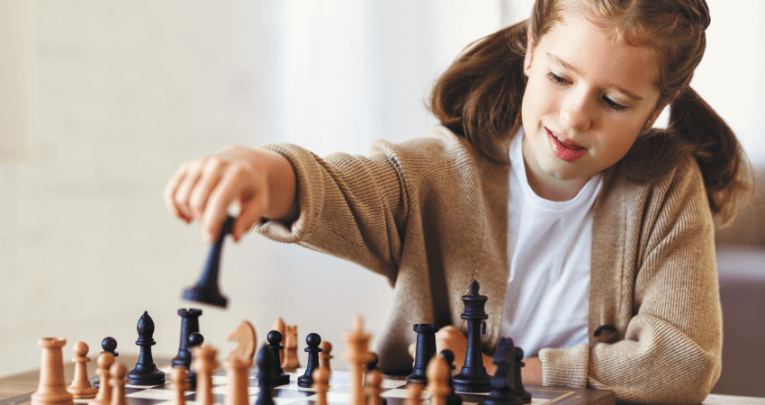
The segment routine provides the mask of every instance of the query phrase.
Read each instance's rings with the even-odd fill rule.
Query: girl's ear
[[[524,58],[523,72],[526,77],[529,77],[530,71],[532,60],[534,48],[534,44],[533,44],[531,27],[529,26],[527,33],[527,45],[526,52]]]

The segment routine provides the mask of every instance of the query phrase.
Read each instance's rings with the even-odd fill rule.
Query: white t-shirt
[[[528,184],[522,152],[523,129],[513,140],[510,150],[511,169],[508,219],[509,223],[508,252],[510,260],[507,290],[501,324],[501,336],[512,338],[515,345],[523,349],[525,357],[536,357],[542,348],[563,348],[575,345],[588,339],[587,320],[593,214],[595,201],[602,184],[602,174],[594,175],[572,200],[560,202],[547,200],[538,196]]]

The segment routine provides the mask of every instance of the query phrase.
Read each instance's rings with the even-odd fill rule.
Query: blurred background
[[[425,136],[435,121],[423,105],[434,82],[466,44],[528,16],[532,0],[276,1],[201,1],[1,0],[0,5],[0,377],[39,367],[39,336],[67,337],[66,359],[75,341],[87,342],[94,358],[104,337],[115,336],[120,352],[137,353],[136,322],[147,310],[156,323],[154,354],[172,356],[178,351],[180,327],[179,308],[199,306],[180,300],[181,290],[195,283],[209,250],[197,224],[188,225],[168,215],[162,200],[162,187],[181,163],[215,152],[228,144],[296,143],[324,156],[334,150],[366,155],[373,139],[396,141]],[[350,329],[353,315],[362,314],[374,339],[387,314],[393,292],[385,279],[352,264],[295,246],[276,243],[250,233],[238,245],[228,241],[223,253],[221,287],[230,302],[227,310],[204,307],[200,332],[224,355],[234,347],[224,337],[244,319],[252,321],[261,340],[278,317],[298,326],[299,340],[314,331],[334,344],[337,360],[343,350],[342,333]],[[734,129],[749,157],[759,168],[765,166],[765,27],[765,3],[758,0],[708,0],[712,17],[706,54],[692,85]],[[742,302],[741,288],[765,284],[765,236],[760,205],[721,240],[721,290],[733,284],[739,309],[726,311],[726,350],[737,333],[757,348],[745,350],[739,360],[724,361],[722,384],[729,379],[727,393],[755,395],[742,380],[756,372],[741,372],[738,361],[765,360],[764,290],[753,290]],[[738,316],[748,331],[730,330],[727,321]]]

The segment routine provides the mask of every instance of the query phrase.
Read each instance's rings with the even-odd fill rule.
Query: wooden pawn
[[[127,372],[127,367],[121,363],[116,363],[111,366],[110,371],[111,376],[110,383],[112,390],[111,405],[127,405],[125,386],[125,379]]]
[[[95,398],[98,392],[97,388],[92,386],[88,379],[86,363],[92,360],[87,355],[89,348],[87,344],[83,342],[77,342],[73,349],[75,356],[72,360],[75,364],[75,375],[71,385],[66,389],[72,394],[75,399],[86,399]]]
[[[188,371],[184,368],[180,367],[172,368],[171,377],[172,384],[170,389],[173,389],[175,396],[174,401],[176,405],[186,405],[186,392],[190,387],[187,381],[188,377]]]
[[[369,399],[368,405],[383,405],[383,401],[381,397],[381,393],[383,392],[382,385],[383,378],[382,373],[378,370],[372,370],[367,373],[366,378],[367,386],[366,390],[366,394]]]
[[[423,388],[421,384],[417,383],[411,383],[407,385],[407,393],[408,395],[406,405],[422,405],[422,396]]]
[[[436,354],[430,361],[427,368],[427,378],[428,380],[427,391],[431,394],[430,405],[446,405],[446,397],[451,391],[448,382],[449,376],[451,371],[445,359]]]
[[[334,358],[331,354],[332,347],[331,343],[327,341],[322,341],[320,347],[323,351],[319,353],[319,358],[321,363],[321,367],[326,367],[327,369],[331,369],[330,364],[330,359]]]
[[[110,382],[111,375],[110,370],[115,361],[114,356],[108,352],[102,352],[97,359],[98,369],[96,372],[100,377],[99,390],[95,399],[89,402],[88,405],[108,405],[111,403],[112,389]]]
[[[224,362],[224,365],[228,378],[227,390],[224,401],[224,405],[249,405],[249,381],[248,370],[250,366],[245,359],[235,356],[227,358]]]
[[[328,367],[321,366],[315,370],[312,375],[314,383],[313,386],[317,393],[317,400],[315,405],[327,405],[327,392],[329,389],[329,382],[331,375],[331,371]]]
[[[216,358],[218,351],[206,344],[192,348],[192,359],[191,368],[197,375],[196,401],[198,405],[214,405],[214,398],[212,392],[212,373],[218,366]]]

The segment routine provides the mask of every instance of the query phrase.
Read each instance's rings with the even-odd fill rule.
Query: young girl
[[[718,380],[721,369],[721,316],[715,263],[713,214],[723,223],[732,221],[749,192],[748,165],[731,130],[688,85],[703,55],[710,17],[704,0],[537,0],[530,19],[477,41],[441,76],[432,93],[431,110],[441,122],[428,137],[399,144],[376,141],[369,158],[337,153],[322,159],[295,145],[269,145],[252,149],[236,146],[183,165],[167,184],[165,196],[169,211],[188,222],[196,218],[209,238],[214,238],[232,202],[242,207],[234,228],[235,241],[251,228],[274,240],[299,244],[348,259],[386,276],[395,290],[395,301],[378,351],[383,371],[404,373],[413,364],[406,347],[415,339],[410,328],[417,323],[451,324],[440,332],[439,346],[464,353],[466,323],[459,318],[470,281],[479,280],[481,293],[490,297],[482,345],[490,353],[501,336],[511,336],[526,352],[525,383],[604,388],[616,391],[618,400],[636,402],[700,403]],[[666,130],[651,128],[655,118],[669,104],[671,122]]]

